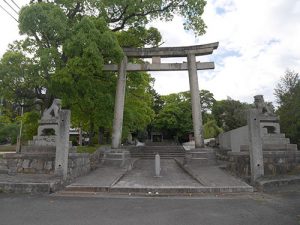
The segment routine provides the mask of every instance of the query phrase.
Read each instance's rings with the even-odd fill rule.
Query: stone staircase
[[[293,151],[297,151],[297,146],[296,144],[292,144],[290,143],[290,139],[285,137],[285,134],[281,133],[271,134],[272,133],[268,134],[264,134],[262,138],[262,147],[263,151],[274,151],[278,152],[283,151],[289,151],[287,152]],[[249,146],[248,144],[246,145],[241,145],[240,147],[240,151],[249,151]]]
[[[155,158],[155,154],[158,153],[159,154],[161,159],[169,159],[176,158],[185,157],[185,151],[183,147],[179,145],[171,145],[165,146],[167,145],[162,145],[160,146],[140,146],[132,148],[129,150],[132,158],[149,159],[153,159]]]

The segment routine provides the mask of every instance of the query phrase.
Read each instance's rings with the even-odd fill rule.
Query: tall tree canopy
[[[246,110],[252,106],[246,103],[241,103],[240,101],[232,100],[222,100],[220,101],[216,101],[212,108],[212,114],[215,119],[216,119],[217,123],[217,125],[223,129],[224,131],[228,131],[245,125],[247,124],[246,115]]]
[[[9,51],[5,53],[0,62],[0,96],[4,96],[7,101],[28,106],[27,110],[31,110],[30,106],[38,102],[42,105],[42,109],[48,107],[55,97],[63,98],[63,104],[74,112],[72,122],[76,125],[80,122],[91,130],[98,126],[111,127],[112,111],[114,100],[116,74],[103,72],[103,65],[109,63],[119,63],[123,56],[122,47],[151,47],[159,45],[162,38],[157,29],[148,26],[154,19],[170,20],[176,15],[183,16],[185,29],[193,30],[197,36],[203,34],[206,27],[201,17],[206,3],[205,0],[145,0],[141,1],[131,0],[105,0],[101,1],[89,0],[53,0],[47,1],[33,0],[20,10],[19,25],[20,34],[25,35],[25,40],[15,42],[9,47]],[[153,117],[153,111],[149,109],[149,87],[151,80],[148,76],[142,73],[136,73],[128,76],[129,91],[125,102],[131,107],[126,106],[125,114],[127,130],[138,129]],[[141,107],[133,107],[130,98],[135,99],[135,103]],[[138,86],[142,76],[142,83],[148,82],[148,85]],[[144,114],[140,112],[144,109]]]
[[[157,113],[153,123],[154,129],[158,129],[164,131],[168,133],[172,136],[176,136],[182,140],[186,139],[187,135],[193,131],[192,117],[191,98],[190,91],[175,94],[171,94],[166,96],[161,97],[162,102],[160,110],[159,109]],[[200,93],[201,104],[203,121],[205,130],[204,133],[205,138],[215,137],[221,130],[216,124],[211,114],[212,107],[215,101],[212,93],[207,90],[201,90]]]
[[[277,113],[280,117],[280,123],[282,131],[290,138],[292,143],[296,143],[300,148],[300,79],[299,74],[291,70],[287,70],[275,89],[275,94],[277,101],[279,105]]]

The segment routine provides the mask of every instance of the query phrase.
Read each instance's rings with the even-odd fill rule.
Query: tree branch
[[[116,19],[112,21],[109,21],[109,23],[114,23],[118,22],[122,20],[120,26],[116,27],[113,29],[111,30],[114,32],[121,30],[125,27],[127,21],[132,18],[137,16],[138,17],[144,17],[153,13],[157,13],[166,11],[167,10],[173,6],[175,5],[173,4],[175,3],[171,2],[169,4],[162,8],[161,9],[151,10],[147,12],[137,13],[133,13],[128,15],[122,19],[125,13],[119,17],[118,20]]]

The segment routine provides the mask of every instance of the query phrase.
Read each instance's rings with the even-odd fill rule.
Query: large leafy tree
[[[186,138],[187,134],[193,132],[192,115],[191,100],[191,96],[189,91],[176,94],[171,94],[166,96],[162,96],[163,103],[161,108],[158,112],[155,118],[154,123],[154,128],[161,130],[166,132],[172,136],[176,136],[182,140]],[[211,113],[212,107],[215,101],[212,93],[207,90],[201,90],[200,93],[202,112],[204,127],[208,131],[205,131],[205,137],[207,138],[216,136],[221,130],[216,124],[212,117]]]
[[[148,124],[150,124],[153,119],[154,115],[154,111],[152,107],[152,101],[153,101],[151,92],[153,83],[153,78],[151,78],[149,74],[136,72],[134,73],[129,73],[128,76],[125,104],[124,118],[123,129],[123,137],[127,137],[128,132],[132,132],[136,133],[140,131],[144,131]]]
[[[291,70],[287,70],[275,89],[275,94],[277,101],[279,105],[277,113],[280,117],[280,123],[282,131],[287,134],[288,137],[291,138],[291,142],[300,145],[300,81],[299,74]]]
[[[223,129],[224,131],[228,131],[245,125],[247,124],[246,114],[246,110],[252,106],[246,103],[242,103],[239,101],[228,99],[230,100],[226,100],[216,101],[212,108],[212,114],[216,121],[217,121],[217,125]]]
[[[205,25],[201,17],[205,4],[205,0],[177,0],[173,1],[149,0],[138,1],[132,0],[111,0],[107,1],[81,0],[34,1],[20,10],[19,25],[20,33],[26,36],[25,40],[16,42],[10,46],[10,50],[2,57],[0,64],[0,95],[4,96],[6,100],[19,104],[23,103],[29,106],[35,103],[41,103],[42,109],[48,107],[52,102],[53,98],[58,97],[63,98],[65,106],[69,107],[73,112],[73,122],[78,125],[79,121],[89,128],[91,132],[98,126],[110,127],[112,114],[116,74],[102,72],[104,63],[119,63],[123,55],[121,47],[131,47],[158,46],[162,38],[156,28],[148,28],[148,24],[155,19],[171,20],[175,14],[183,16],[185,20],[184,28],[192,30],[198,35],[205,33]],[[128,116],[131,114],[142,115],[137,107],[135,113],[131,113],[127,106],[128,127],[133,130],[133,123],[139,128],[151,118],[152,112],[145,110],[147,113],[142,120],[137,116]],[[142,95],[137,98],[141,100],[148,97],[148,93],[134,90]],[[129,88],[128,96],[133,96],[134,88]],[[146,76],[143,80],[150,82]],[[132,82],[131,86],[139,84]],[[126,103],[130,103],[127,97]],[[132,117],[135,121],[129,121]],[[144,85],[145,90],[149,87]],[[129,74],[129,84],[131,79]]]

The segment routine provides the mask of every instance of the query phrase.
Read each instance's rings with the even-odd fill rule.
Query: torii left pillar
[[[127,61],[127,57],[125,56],[119,66],[119,70],[117,86],[116,91],[115,101],[114,116],[113,124],[112,143],[112,147],[113,149],[117,149],[121,147],[122,130],[123,122],[123,116],[125,99],[126,87],[126,73]]]
[[[204,146],[203,132],[202,121],[201,107],[200,100],[200,93],[199,89],[197,72],[196,61],[196,56],[193,54],[188,54],[187,57],[188,61],[188,65],[189,79],[191,96],[192,108],[193,129],[194,129],[195,148],[203,148]]]

